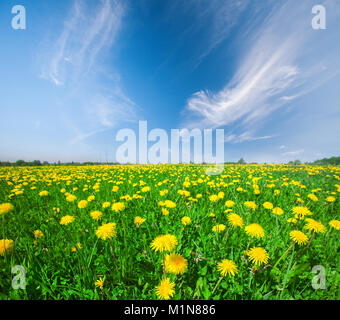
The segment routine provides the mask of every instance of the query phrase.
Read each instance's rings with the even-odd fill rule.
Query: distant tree
[[[236,163],[239,164],[246,164],[245,160],[242,158]]]
[[[23,160],[17,160],[15,164],[18,166],[22,166],[25,165],[25,161]]]

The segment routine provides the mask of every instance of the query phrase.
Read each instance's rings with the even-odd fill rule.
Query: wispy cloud
[[[51,81],[58,87],[63,87],[65,94],[59,98],[58,105],[61,106],[59,110],[65,123],[73,134],[69,141],[72,145],[102,132],[106,131],[125,121],[133,121],[138,107],[124,92],[120,83],[120,76],[114,69],[112,59],[108,62],[108,57],[112,57],[112,50],[115,46],[123,23],[123,19],[126,14],[126,7],[123,1],[115,0],[86,1],[74,0],[70,11],[70,15],[65,19],[61,33],[57,35],[55,42],[51,49],[43,53],[45,63],[42,64],[41,77]],[[61,110],[65,106],[71,106],[71,110]]]
[[[47,60],[42,69],[41,76],[52,81],[57,85],[63,85],[67,81],[78,79],[89,71],[98,57],[99,53],[106,49],[111,47],[119,31],[124,13],[124,8],[119,1],[111,0],[102,0],[97,4],[95,8],[88,6],[85,1],[75,0],[70,11],[70,15],[64,22],[63,30],[60,35],[56,40],[51,52],[47,56]]]
[[[239,143],[251,141],[264,140],[271,139],[275,136],[271,135],[261,136],[254,136],[248,131],[246,131],[239,135],[234,134],[230,134],[225,137],[225,142],[235,143]]]
[[[340,71],[338,59],[335,52],[329,54],[325,58],[325,52],[320,50],[320,31],[313,30],[310,23],[313,16],[311,15],[312,1],[301,2],[289,1],[273,10],[270,14],[263,16],[263,22],[259,27],[250,23],[251,27],[244,38],[244,52],[238,68],[231,80],[219,91],[202,90],[194,93],[188,100],[184,112],[188,117],[184,125],[190,127],[212,127],[231,126],[237,124],[240,129],[255,131],[267,116],[285,104],[294,100],[298,97],[320,86],[324,80],[334,76]],[[335,38],[336,30],[328,30],[321,40],[324,47],[330,47]],[[326,3],[334,3],[331,0]]]
[[[281,155],[286,156],[296,156],[301,154],[304,153],[304,149],[300,149],[298,150],[292,151],[281,153]]]

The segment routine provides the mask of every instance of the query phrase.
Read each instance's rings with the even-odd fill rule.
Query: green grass
[[[171,299],[339,299],[339,237],[340,231],[331,228],[328,223],[334,219],[339,220],[339,167],[228,165],[221,176],[206,176],[203,165],[163,165],[159,166],[109,166],[0,168],[0,203],[12,203],[15,209],[0,216],[0,238],[14,240],[14,248],[0,257],[0,299],[157,299],[154,287],[160,284],[163,274],[161,253],[151,251],[150,244],[155,237],[161,234],[171,233],[177,237],[178,243],[175,250],[188,260],[188,270],[182,275],[168,275],[175,284],[175,294]],[[292,243],[288,233],[295,228],[304,232],[310,240],[312,234],[304,228],[305,221],[299,221],[298,225],[286,222],[288,218],[293,218],[292,208],[299,205],[307,206],[313,214],[311,218],[322,222],[327,229],[325,233],[315,234],[310,247],[296,245],[272,268]],[[246,225],[253,223],[259,223],[266,233],[263,239],[251,239],[242,228],[231,228],[226,239],[223,238],[229,226],[224,202],[232,199],[235,203],[232,211],[242,217]],[[270,257],[269,264],[254,271],[244,251],[249,247],[260,246],[267,250]],[[212,292],[220,277],[216,264],[224,259],[232,259],[238,267],[238,274],[234,277],[222,279],[213,295]],[[26,290],[16,290],[12,288],[12,268],[17,264],[26,268]],[[117,225],[117,236],[110,241],[98,239],[95,233],[99,225],[114,221]],[[315,275],[311,271],[314,265],[323,265],[326,271],[326,290],[314,290],[311,281]],[[158,201],[173,200],[177,204],[166,217],[162,213]],[[102,203],[118,201],[125,203],[125,210],[115,213],[110,207],[103,209]],[[267,201],[284,210],[284,214],[279,217],[261,205]],[[67,226],[60,225],[59,220],[66,215],[76,216],[75,221]],[[176,192],[183,189],[188,190],[194,199],[198,193],[203,195],[196,202]],[[83,209],[79,209],[76,204],[81,200],[86,200],[91,194],[96,197]],[[256,196],[253,191],[253,177],[263,177],[258,182],[261,193]],[[101,221],[94,221],[89,213],[97,209],[103,213]],[[209,200],[209,196],[224,191],[224,198],[214,203]],[[66,202],[63,190],[78,197],[74,203]],[[225,232],[213,233],[212,227],[217,224],[226,224]],[[244,205],[244,201],[256,201],[257,211],[251,211]],[[135,216],[143,216],[146,220],[138,229],[134,223]],[[320,201],[311,201],[307,196],[317,187],[322,189],[314,193]],[[193,222],[184,228],[180,219],[188,215]],[[95,281],[105,276],[104,289],[96,288]],[[41,230],[45,236],[36,240],[34,235],[34,230]],[[152,189],[147,192],[142,192],[141,180]],[[131,201],[119,200],[125,194],[132,197]],[[192,183],[188,188],[182,186],[186,178]],[[78,243],[82,244],[82,250],[71,251]],[[324,200],[331,195],[337,199],[331,203]],[[48,190],[49,196],[38,196],[42,190]],[[161,197],[159,191],[167,189],[168,193]],[[239,192],[235,189],[241,186],[246,192]],[[113,192],[112,187],[118,185],[120,190]],[[135,194],[140,194],[143,198],[133,199]],[[302,205],[297,202],[298,197],[305,201]],[[15,195],[16,190],[23,190],[22,194]],[[274,190],[279,190],[280,194],[274,195]],[[93,188],[96,183],[101,187]]]

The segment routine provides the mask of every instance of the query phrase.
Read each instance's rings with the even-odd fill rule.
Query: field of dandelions
[[[221,175],[205,175],[205,165],[136,165],[102,166],[10,167],[0,168],[0,299],[229,299],[340,299],[339,250],[340,228],[340,167],[293,166],[281,165],[226,165]],[[19,265],[25,268],[26,289],[15,289],[12,284],[13,277],[12,268]],[[317,273],[312,272],[313,266],[322,266],[325,271],[325,288],[313,288],[312,282]]]

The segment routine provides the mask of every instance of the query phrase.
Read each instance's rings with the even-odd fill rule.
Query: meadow
[[[339,251],[340,227],[340,166],[274,165],[226,165],[221,175],[205,175],[205,165],[128,165],[5,167],[0,169],[0,299],[245,299],[340,299]],[[15,289],[12,285],[13,276],[12,268],[17,265],[25,267],[25,289]],[[311,271],[315,265],[325,269],[325,287],[317,289],[311,283],[318,274]]]

